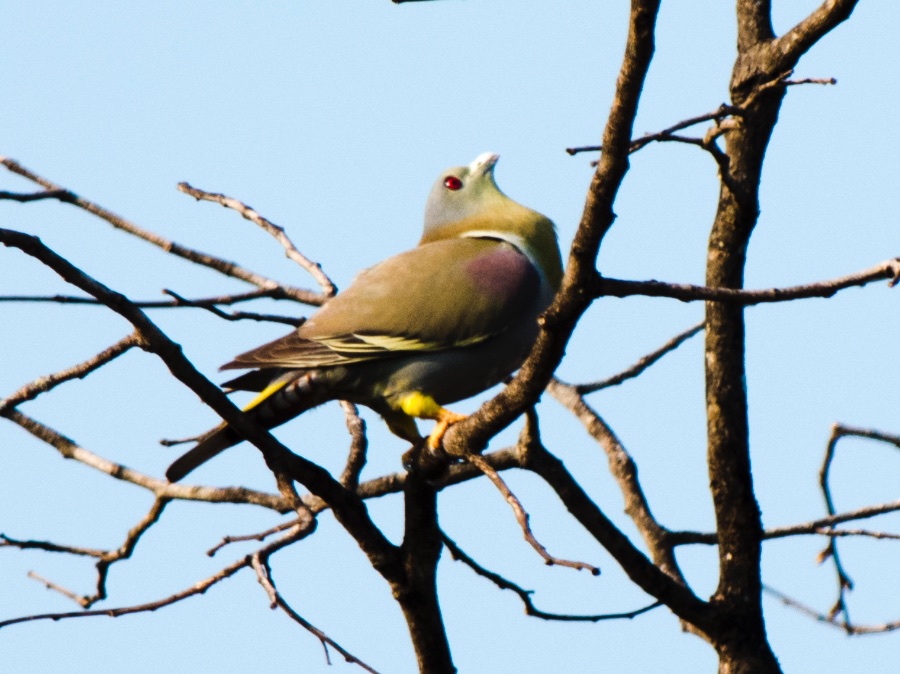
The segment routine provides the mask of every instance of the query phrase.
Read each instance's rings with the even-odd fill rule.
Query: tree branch
[[[477,574],[489,580],[501,589],[512,591],[519,596],[524,606],[526,615],[550,621],[581,622],[595,622],[622,619],[632,619],[662,605],[659,601],[631,612],[596,614],[591,615],[563,614],[546,612],[536,608],[531,597],[533,591],[527,590],[503,577],[484,568],[462,550],[455,542],[442,532],[442,539],[455,561],[459,561],[470,567]]]
[[[889,287],[895,287],[900,279],[900,258],[892,258],[858,272],[830,280],[795,286],[754,290],[669,283],[654,280],[646,281],[631,281],[602,277],[594,285],[596,296],[628,297],[634,295],[654,297],[668,297],[687,302],[702,300],[746,306],[811,298],[830,298],[843,289],[864,286],[875,281],[889,279]]]
[[[632,0],[625,54],[618,78],[612,106],[603,134],[604,151],[590,186],[581,220],[573,242],[561,289],[552,305],[540,320],[542,329],[534,347],[519,372],[503,391],[466,420],[452,426],[444,437],[444,448],[452,455],[458,456],[483,450],[490,438],[513,421],[538,400],[560,362],[576,324],[594,298],[584,290],[596,282],[595,264],[601,241],[615,219],[612,207],[619,188],[628,169],[628,150],[638,103],[653,53],[655,24],[660,0]]]
[[[319,264],[310,260],[301,253],[287,235],[283,227],[278,226],[262,216],[251,207],[238,200],[219,193],[211,193],[193,187],[186,182],[178,183],[178,190],[198,200],[210,201],[236,211],[244,218],[256,224],[272,236],[281,244],[285,251],[285,255],[304,269],[317,281],[326,297],[333,297],[338,290]]]
[[[12,159],[0,157],[0,163],[12,172],[24,177],[54,192],[58,200],[78,207],[104,220],[116,228],[131,234],[160,248],[166,252],[203,266],[213,269],[227,276],[233,277],[297,302],[318,306],[325,298],[321,295],[308,290],[285,285],[250,271],[234,263],[188,248],[142,228],[114,213],[55,184],[31,171]]]

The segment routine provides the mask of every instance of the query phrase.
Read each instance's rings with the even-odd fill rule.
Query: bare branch
[[[256,541],[261,542],[270,536],[292,528],[301,524],[299,517],[254,534],[227,536],[223,537],[221,541],[206,552],[209,557],[214,557],[222,548],[233,543],[249,541]]]
[[[193,187],[186,182],[178,183],[178,189],[198,200],[210,201],[236,211],[244,218],[258,225],[277,240],[285,250],[285,255],[304,269],[318,282],[326,297],[331,297],[336,294],[337,288],[323,270],[320,264],[310,260],[299,251],[287,235],[284,229],[265,218],[252,208],[240,201],[222,194],[207,192]]]
[[[705,324],[701,322],[677,335],[668,341],[656,350],[644,356],[631,366],[625,370],[598,382],[574,385],[574,389],[580,396],[621,384],[625,381],[637,377],[667,354],[703,330]],[[569,386],[563,382],[553,379],[549,388],[552,394],[556,385]]]
[[[856,428],[834,423],[832,433],[826,446],[826,450],[819,476],[821,488],[829,516],[834,516],[836,512],[829,482],[830,469],[834,458],[838,441],[843,437],[861,437],[889,443],[900,449],[900,437],[879,432],[869,429]],[[836,600],[829,614],[832,619],[840,613],[848,625],[851,623],[846,597],[847,592],[853,590],[853,582],[846,570],[841,559],[835,537],[830,537],[827,546],[819,555],[820,562],[831,559],[834,565],[838,583],[838,591]]]
[[[140,339],[136,333],[132,333],[88,360],[70,368],[39,378],[21,388],[9,396],[0,400],[0,414],[24,402],[32,400],[62,383],[76,378],[82,379],[92,372],[126,352],[131,348],[139,345]]]
[[[778,57],[778,67],[783,70],[793,68],[802,56],[818,41],[841,23],[849,18],[859,0],[824,0],[820,6],[808,16],[789,31],[776,40],[775,47]]]
[[[346,465],[340,479],[341,484],[352,490],[358,490],[360,473],[365,465],[367,457],[368,441],[366,434],[366,424],[359,414],[358,409],[355,404],[345,401],[339,401],[344,412],[347,429],[351,437],[351,444]]]
[[[285,285],[250,271],[234,263],[188,248],[142,228],[120,216],[57,185],[31,171],[12,159],[0,157],[0,163],[12,172],[22,176],[56,193],[59,201],[76,206],[106,221],[114,227],[155,245],[166,252],[200,265],[208,267],[230,277],[236,278],[294,301],[319,306],[325,298],[321,295],[308,290]]]
[[[638,104],[655,46],[655,26],[660,4],[659,0],[633,0],[629,18],[628,36],[611,109],[604,129],[602,145],[606,148],[591,182],[580,222],[573,242],[561,288],[550,307],[540,319],[541,331],[530,354],[510,384],[467,419],[450,427],[443,440],[443,447],[452,457],[482,451],[491,437],[507,426],[538,400],[564,355],[565,349],[578,321],[594,299],[585,289],[597,282],[596,261],[602,239],[614,223],[613,203],[628,169],[628,151]]]
[[[137,613],[151,612],[176,603],[190,597],[205,593],[212,586],[232,576],[243,568],[249,566],[249,555],[227,566],[216,573],[184,590],[163,599],[151,602],[124,607],[106,609],[40,614],[26,616],[0,621],[0,629],[16,624],[30,622],[46,620],[57,621],[66,619],[102,616],[115,617]]]
[[[666,283],[654,280],[646,281],[628,281],[604,277],[600,278],[595,285],[597,296],[627,297],[634,295],[654,297],[668,297],[687,302],[702,300],[749,306],[764,303],[782,302],[810,298],[830,298],[840,291],[852,287],[860,287],[879,280],[890,279],[889,287],[894,287],[900,279],[900,258],[893,258],[861,271],[831,280],[790,287],[753,290]]]
[[[487,570],[459,548],[459,546],[442,531],[442,539],[454,560],[462,562],[468,566],[477,574],[491,581],[501,589],[512,591],[518,595],[523,603],[526,615],[550,621],[587,622],[596,622],[608,620],[627,619],[632,619],[662,605],[659,601],[631,612],[585,615],[549,613],[536,608],[531,597],[534,592],[525,589],[494,572]]]
[[[465,460],[479,468],[498,489],[512,509],[527,541],[550,566],[557,565],[582,570],[587,570],[594,576],[600,575],[600,569],[587,563],[567,560],[555,557],[549,554],[546,549],[535,537],[530,527],[529,520],[530,518],[518,499],[511,491],[499,475],[481,455],[466,455]]]
[[[836,530],[831,527],[847,522],[870,518],[889,513],[900,511],[900,500],[890,502],[861,508],[799,524],[773,528],[763,531],[763,538],[767,540],[800,535],[829,535],[841,536],[841,530]],[[669,533],[669,538],[672,545],[699,544],[713,545],[717,544],[717,537],[715,533],[706,533],[686,531],[674,531]]]
[[[277,589],[274,582],[268,560],[271,553],[264,554],[260,550],[250,556],[250,563],[257,575],[257,579],[269,598],[271,609],[279,608],[294,621],[316,637],[324,647],[327,664],[331,664],[328,652],[328,645],[340,653],[348,663],[357,664],[366,671],[377,674],[378,672],[352,654],[322,631],[300,616],[286,601]]]
[[[5,200],[16,201],[21,203],[51,199],[63,200],[69,197],[69,193],[65,190],[59,189],[57,190],[48,190],[30,193],[21,193],[5,191],[0,191],[0,200]]]
[[[0,629],[19,623],[47,620],[56,621],[73,618],[79,618],[100,616],[115,617],[137,613],[152,612],[191,597],[203,594],[211,587],[232,576],[242,569],[252,567],[252,555],[247,555],[186,589],[159,600],[130,606],[117,608],[31,615],[0,621]],[[304,531],[292,532],[261,549],[258,553],[268,555],[303,536]]]
[[[69,554],[77,556],[85,556],[99,558],[103,556],[106,551],[99,549],[62,545],[46,541],[14,539],[0,532],[0,547],[12,547],[20,549],[33,549],[51,552]]]
[[[653,142],[679,139],[683,137],[673,136],[676,132],[707,121],[720,121],[730,116],[742,114],[743,109],[723,103],[717,110],[683,120],[659,132],[648,133],[631,141],[628,151],[632,154]],[[574,155],[578,153],[596,151],[602,151],[602,145],[566,148],[566,152],[570,155]]]
[[[52,446],[65,458],[74,460],[117,479],[137,485],[153,492],[156,496],[177,500],[232,503],[243,503],[261,506],[282,513],[290,511],[292,507],[280,496],[241,487],[227,487],[219,488],[185,485],[155,478],[104,458],[80,446],[72,440],[43,424],[15,410],[5,410],[0,414],[14,422],[39,439]]]
[[[900,629],[900,620],[885,623],[878,625],[854,625],[845,620],[838,620],[832,615],[826,615],[776,590],[770,586],[764,585],[763,590],[780,600],[784,604],[820,622],[840,629],[849,635],[864,635],[884,633]]]
[[[168,289],[162,291],[173,298],[175,302],[175,306],[190,306],[204,309],[215,315],[228,321],[249,320],[264,322],[273,322],[285,324],[296,327],[302,324],[305,319],[269,314],[261,314],[253,312],[234,311],[230,313],[225,312],[213,304],[199,304],[187,299]]]
[[[205,308],[210,305],[230,305],[262,298],[283,299],[288,298],[277,296],[279,291],[260,289],[250,292],[187,300],[180,302],[178,300],[134,301],[134,305],[143,309],[160,309],[190,307]],[[0,296],[0,302],[43,303],[78,304],[97,306],[103,306],[102,302],[92,297],[86,297],[62,295],[42,296],[14,295]]]

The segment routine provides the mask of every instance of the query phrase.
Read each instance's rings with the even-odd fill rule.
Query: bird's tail
[[[256,423],[268,430],[281,424],[309,409],[325,402],[331,398],[324,387],[315,387],[314,372],[299,372],[295,371],[278,378],[267,386],[244,410]],[[228,448],[242,441],[243,437],[228,425],[223,423],[199,437],[196,445],[172,463],[166,471],[166,478],[171,482],[177,482],[198,467]]]

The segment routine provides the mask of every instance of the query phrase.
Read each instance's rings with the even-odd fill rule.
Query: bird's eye
[[[461,180],[457,177],[452,175],[445,178],[444,182],[444,186],[449,190],[456,191],[462,188],[463,184]]]

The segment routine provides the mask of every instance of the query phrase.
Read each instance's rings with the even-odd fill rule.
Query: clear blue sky
[[[623,50],[627,2],[471,0],[393,5],[387,0],[338,3],[20,3],[0,24],[0,152],[151,230],[296,285],[313,285],[268,237],[234,214],[177,193],[178,181],[238,197],[276,222],[344,288],[357,270],[416,243],[426,194],[437,172],[489,150],[503,155],[495,173],[502,190],[555,220],[564,247],[571,241],[591,174],[590,156],[568,157],[564,147],[598,142]],[[900,5],[888,0],[863,0],[853,16],[801,61],[797,77],[837,77],[837,87],[799,86],[790,90],[766,160],[760,224],[750,247],[747,286],[768,288],[836,277],[900,254],[896,70]],[[879,284],[826,299],[748,310],[748,383],[755,477],[767,527],[808,520],[825,513],[816,482],[826,439],[835,421],[898,433],[898,294]],[[355,670],[339,660],[328,670],[319,643],[269,606],[253,575],[246,572],[204,595],[151,615],[18,625],[0,632],[6,671],[237,671],[286,668],[304,672]],[[440,566],[441,599],[457,666],[464,672],[710,672],[716,667],[712,650],[661,609],[627,623],[552,624],[524,617],[518,600],[445,557]],[[483,564],[534,590],[539,607],[562,612],[621,612],[647,603],[601,548],[568,519],[553,493],[528,474],[510,474],[508,480],[531,513],[535,532],[553,553],[601,565],[600,579],[544,565],[524,543],[507,505],[485,480],[442,494],[440,519],[448,534]],[[590,398],[636,457],[652,508],[671,528],[710,529],[712,518],[705,465],[701,342],[695,339],[638,379]],[[610,276],[700,283],[717,188],[714,163],[696,147],[652,146],[634,156],[599,262]],[[134,352],[82,382],[72,382],[22,409],[100,454],[158,476],[176,453],[155,441],[204,431],[216,419],[150,355]],[[0,530],[10,536],[114,548],[151,503],[147,494],[76,465],[7,422],[0,424]],[[412,672],[415,664],[401,614],[348,535],[324,514],[316,535],[273,559],[277,582],[297,611],[380,672]],[[241,290],[246,287],[167,256],[68,206],[0,202],[1,225],[33,233],[94,277],[136,299],[159,299],[162,287],[190,297]],[[714,109],[725,100],[734,50],[733,2],[663,3],[657,51],[635,128],[641,134]],[[106,607],[149,601],[189,586],[251,548],[233,547],[211,561],[203,553],[224,535],[255,532],[278,521],[261,509],[174,503],[129,561],[114,567]],[[0,304],[0,398],[34,378],[81,361],[130,332],[123,320],[95,308]],[[702,317],[702,307],[667,300],[605,299],[591,307],[559,373],[572,382],[612,375]],[[765,599],[770,639],[787,672],[887,671],[896,664],[900,635],[850,639]],[[74,604],[25,577],[28,569],[84,593],[95,581],[90,561],[3,549],[0,553],[0,617],[73,609]],[[199,311],[151,314],[210,377],[232,355],[285,332],[283,325],[226,324]],[[842,547],[857,588],[850,598],[854,618],[872,623],[898,619],[897,542],[852,541]],[[632,533],[603,457],[575,421],[550,399],[541,404],[547,441],[618,524]],[[835,467],[837,506],[842,509],[896,499],[900,456],[889,448],[848,440]],[[775,587],[826,611],[836,590],[832,568],[814,564],[822,540],[796,539],[766,546],[763,579]],[[278,435],[330,469],[341,466],[347,442],[339,409],[333,405],[288,425]],[[72,293],[56,276],[17,251],[0,250],[0,294]],[[255,449],[235,449],[195,475],[205,483],[273,487]],[[371,413],[370,477],[399,468],[403,446]],[[715,588],[715,551],[690,547],[678,555],[701,597]],[[386,497],[369,507],[390,536],[398,533],[400,500]],[[783,31],[819,3],[808,0],[776,4],[776,30]],[[18,177],[0,173],[0,190],[30,190]],[[514,438],[515,428],[493,442],[497,448]],[[872,527],[898,528],[897,515]]]

